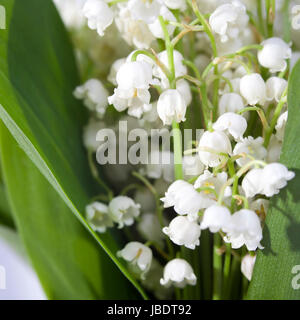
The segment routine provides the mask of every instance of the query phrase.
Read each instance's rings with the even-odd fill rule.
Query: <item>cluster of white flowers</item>
[[[75,89],[74,94],[90,110],[92,118],[84,131],[84,144],[90,151],[96,152],[95,132],[104,126],[108,109],[128,113],[133,127],[160,128],[171,126],[178,128],[184,123],[184,128],[195,127],[203,130],[197,140],[190,141],[191,148],[184,152],[177,147],[182,143],[174,136],[175,143],[172,151],[157,150],[149,155],[160,157],[161,162],[138,168],[136,175],[148,189],[138,189],[133,193],[136,202],[124,195],[110,198],[108,205],[95,201],[87,206],[86,215],[91,227],[98,232],[104,232],[116,223],[119,227],[132,226],[137,219],[138,241],[129,242],[117,255],[129,262],[133,272],[139,271],[144,283],[153,263],[157,268],[163,259],[167,260],[159,283],[167,288],[173,285],[179,288],[189,285],[195,285],[197,279],[192,261],[174,253],[178,245],[195,251],[200,245],[201,231],[207,229],[233,250],[244,247],[252,253],[243,256],[241,268],[247,279],[251,279],[255,258],[254,251],[262,248],[264,222],[270,198],[279,193],[295,175],[279,162],[288,115],[287,107],[287,92],[289,71],[295,63],[297,54],[276,29],[262,28],[254,21],[261,19],[247,1],[130,0],[125,1],[85,0],[81,14],[86,18],[88,26],[102,36],[114,21],[121,36],[133,48],[129,55],[115,61],[106,79],[91,79]],[[123,175],[126,170],[121,169],[115,176]],[[174,163],[174,159],[181,159],[181,164]],[[106,89],[104,84],[107,79],[110,84]],[[276,5],[276,16],[281,13]],[[128,179],[127,171],[124,180]]]

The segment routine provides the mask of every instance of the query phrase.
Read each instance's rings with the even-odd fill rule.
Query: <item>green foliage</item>
[[[293,290],[292,281],[296,274],[292,274],[292,270],[295,265],[300,265],[300,157],[300,144],[299,140],[300,132],[300,128],[299,124],[300,120],[300,61],[293,70],[289,82],[288,101],[289,115],[285,135],[283,148],[280,161],[290,169],[296,173],[296,177],[288,183],[288,187],[282,190],[279,195],[275,196],[271,201],[271,205],[267,215],[266,224],[264,230],[264,239],[263,244],[266,248],[259,252],[254,272],[253,279],[250,286],[248,299],[300,299],[300,290]]]
[[[79,82],[72,49],[64,27],[51,1],[29,0],[1,0],[0,4],[6,8],[7,20],[7,29],[0,32],[0,116],[6,126],[25,152],[75,215],[91,234],[106,252],[118,267],[145,297],[139,284],[130,275],[127,270],[117,259],[115,253],[120,248],[115,239],[109,234],[99,237],[88,225],[83,216],[85,206],[96,192],[100,193],[90,173],[85,150],[82,145],[82,127],[88,118],[84,108],[73,97],[72,92]],[[115,276],[120,287],[129,282],[120,274]],[[112,260],[110,264],[113,271]],[[65,237],[69,236],[66,232]]]

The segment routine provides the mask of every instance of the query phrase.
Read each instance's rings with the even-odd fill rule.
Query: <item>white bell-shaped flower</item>
[[[176,88],[181,94],[185,101],[187,106],[192,102],[192,94],[190,86],[188,81],[184,80],[185,79],[181,79],[176,82]]]
[[[119,10],[115,20],[116,25],[120,33],[124,39],[130,46],[134,46],[139,49],[148,49],[155,38],[149,29],[148,24],[144,21],[140,19],[133,19],[131,12],[128,8],[127,4],[119,4]]]
[[[262,179],[263,169],[256,168],[251,170],[245,175],[245,176],[242,182],[242,188],[247,198],[251,198],[255,196],[256,194],[260,194],[262,191]]]
[[[209,23],[213,31],[218,34],[221,38],[221,42],[225,42],[229,40],[229,38],[233,39],[238,37],[240,33],[248,25],[249,18],[246,12],[246,7],[239,1],[233,1],[232,3],[228,3],[221,5],[211,14],[209,19]]]
[[[74,96],[78,99],[82,99],[86,107],[93,112],[95,112],[97,116],[101,118],[104,114],[108,105],[107,100],[109,95],[107,90],[99,80],[95,79],[90,79],[82,85],[77,87],[74,91]]]
[[[285,70],[287,66],[286,60],[291,58],[292,55],[292,51],[290,47],[286,42],[279,38],[274,37],[266,40],[261,43],[263,47],[258,53],[258,60],[261,65],[266,68],[270,69],[270,72],[274,73],[275,72],[280,72]]]
[[[174,50],[173,54],[175,73],[175,77],[177,78],[187,74],[187,67],[183,64],[183,60],[184,58],[180,52],[176,50]],[[170,86],[168,78],[158,65],[153,68],[153,75],[159,79],[160,79],[161,83],[161,87],[164,89],[168,89]],[[165,66],[170,70],[169,62],[168,58],[168,54],[166,50],[164,50],[157,55],[157,57],[161,63]]]
[[[128,61],[122,65],[117,73],[116,78],[117,83],[119,88],[123,90],[138,89],[148,89],[152,81],[152,65],[144,61]]]
[[[182,11],[184,11],[186,8],[186,1],[184,0],[163,0],[164,4],[169,8],[174,10],[178,9]]]
[[[266,83],[266,96],[268,101],[272,101],[279,102],[288,84],[288,83],[285,79],[277,77],[272,77],[268,79]]]
[[[231,217],[231,225],[227,234],[224,238],[225,242],[231,243],[233,249],[237,249],[245,245],[249,251],[254,251],[258,248],[263,249],[260,243],[263,237],[262,233],[262,229],[259,217],[258,217],[254,211],[246,209],[242,209],[234,213]]]
[[[155,0],[129,0],[128,3],[128,8],[131,13],[132,19],[137,20],[142,20],[148,24],[153,23],[159,15],[162,4],[161,1]]]
[[[204,170],[204,165],[201,161],[199,156],[198,154],[196,155],[185,155],[182,160],[183,171],[185,178],[188,178],[192,176],[196,176],[202,174]]]
[[[244,117],[235,113],[229,112],[222,114],[213,125],[213,129],[219,131],[225,131],[232,135],[235,140],[239,140],[243,138],[243,134],[244,134],[247,128],[247,122]]]
[[[168,151],[152,151],[149,155],[149,164],[146,165],[146,176],[152,179],[158,179],[162,178],[167,182],[172,182],[174,179],[174,155],[172,152]]]
[[[199,191],[198,189],[202,188],[206,188],[206,190],[200,192],[201,197],[202,195],[202,200],[200,209],[205,209],[217,203],[217,196],[220,192],[223,186],[228,180],[228,176],[226,172],[220,172],[215,175],[206,169],[203,174],[198,177],[194,184],[194,188]],[[225,188],[223,197],[226,199],[232,195],[231,189],[229,186]]]
[[[166,287],[170,287],[172,285],[179,288],[184,288],[187,284],[190,285],[195,285],[197,281],[197,278],[191,266],[186,260],[177,258],[168,262],[164,269],[164,273],[163,278],[160,279],[160,284]]]
[[[165,38],[163,30],[161,26],[159,18],[157,17],[155,21],[149,24],[148,26],[150,30],[155,37],[156,38],[160,39],[164,39]],[[176,18],[170,10],[165,6],[161,6],[160,11],[160,16],[161,16],[167,21],[171,21],[176,22]],[[171,25],[172,24],[167,24],[168,35],[172,36],[175,30],[175,26]],[[141,0],[136,0],[139,1]]]
[[[220,231],[221,230],[225,232],[227,231],[230,225],[231,221],[231,214],[229,210],[226,207],[218,205],[215,205],[211,206],[205,210],[203,218],[201,222],[200,228],[203,230],[209,228],[210,232],[215,233]]]
[[[180,246],[184,246],[190,249],[195,249],[196,246],[200,245],[200,236],[201,232],[200,227],[198,223],[194,221],[190,221],[186,216],[178,216],[173,219],[168,227],[163,228],[163,232],[176,244]]]
[[[199,153],[200,159],[204,165],[211,167],[215,167],[219,165],[224,158],[220,153],[232,154],[232,149],[230,141],[228,137],[224,132],[220,131],[216,131],[212,132],[206,131],[201,137],[199,143]]]
[[[141,275],[143,279],[145,275],[150,268],[152,260],[153,255],[152,254],[152,250],[148,247],[138,242],[129,242],[123,249],[117,252],[117,256],[122,258],[138,268],[142,273]]]
[[[287,167],[282,164],[278,163],[272,163],[270,164],[269,164],[264,167],[261,180],[262,180],[262,193],[268,197],[272,197],[274,195],[279,193],[280,189],[284,188],[287,184],[287,182],[295,177],[295,173],[291,171],[288,170]]]
[[[144,61],[137,61],[131,62],[132,61],[122,64],[116,75],[116,80],[118,87],[114,90],[114,94],[108,98],[109,103],[114,105],[114,106],[120,113],[128,108],[128,114],[137,118],[140,118],[144,112],[149,112],[151,108],[150,100],[151,98],[149,90],[148,90],[152,81],[152,66],[148,63]]]
[[[266,85],[263,79],[260,74],[256,73],[246,75],[240,79],[240,92],[243,97],[244,97],[248,104],[253,105],[259,104],[263,105],[265,103],[266,97]]]
[[[281,114],[277,121],[277,123],[275,127],[276,131],[276,136],[279,141],[283,141],[284,137],[286,122],[287,124],[288,115],[288,111],[286,111],[282,114]]]
[[[132,199],[126,196],[118,196],[111,200],[109,204],[109,208],[110,214],[114,222],[118,223],[119,224],[118,228],[122,228],[125,226],[123,225],[129,226],[133,224],[134,223],[134,219],[138,217],[140,213],[140,205],[135,203]]]
[[[254,138],[250,136],[248,137],[243,139],[235,145],[233,152],[233,155],[244,155],[236,160],[237,164],[241,167],[245,165],[253,159],[253,158],[257,160],[265,160],[265,159],[267,155],[267,151],[263,145],[265,140],[261,137]],[[247,157],[248,154],[251,157]]]
[[[83,7],[83,13],[86,18],[87,18],[88,22],[88,27],[93,30],[97,30],[98,34],[103,37],[105,29],[111,25],[113,21],[114,17],[114,14],[112,10],[104,0],[86,0],[86,1]]]
[[[157,111],[160,118],[163,121],[164,125],[171,125],[174,120],[178,123],[186,120],[185,117],[187,106],[186,102],[184,98],[178,90],[174,89],[168,89],[161,94],[158,100],[157,105]]]
[[[228,112],[237,112],[241,110],[245,107],[245,104],[242,98],[239,94],[233,92],[231,93],[227,93],[221,96],[219,103],[218,110],[219,108],[219,115],[221,115]]]
[[[112,227],[113,227],[113,223],[112,219],[109,214],[108,206],[100,202],[94,202],[86,206],[86,217],[88,222],[92,229],[101,233],[105,232],[107,228]]]
[[[241,265],[241,270],[242,274],[246,277],[248,281],[251,281],[253,272],[256,259],[256,255],[252,256],[254,255],[247,254],[242,258]]]
[[[165,209],[166,208],[174,206],[175,212],[180,215],[188,215],[189,220],[194,220],[198,219],[198,211],[202,208],[203,198],[194,188],[192,185],[185,181],[181,180],[178,180],[171,184],[166,193],[164,198],[161,198],[161,200],[164,204]]]

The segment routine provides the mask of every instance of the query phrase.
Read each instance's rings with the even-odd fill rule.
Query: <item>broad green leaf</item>
[[[119,268],[144,296],[141,287],[130,275],[125,267],[115,256],[118,246],[113,237],[109,234],[100,237],[94,233],[83,218],[84,209],[90,198],[94,195],[97,188],[91,176],[86,157],[86,153],[82,145],[82,127],[87,119],[87,115],[83,107],[72,97],[72,92],[79,82],[71,46],[65,30],[51,0],[0,0],[0,4],[6,8],[7,29],[0,32],[0,117],[21,147],[43,174],[76,216],[90,232]],[[120,282],[126,279],[119,278]]]
[[[300,291],[295,284],[300,284],[300,280],[296,277],[300,270],[300,139],[300,89],[300,61],[294,68],[290,78],[288,96],[288,101],[289,115],[285,135],[283,148],[280,161],[284,164],[291,170],[295,172],[296,176],[280,194],[272,199],[270,209],[267,215],[266,224],[264,230],[264,237],[263,244],[266,248],[259,252],[254,270],[253,279],[250,286],[248,298],[253,299],[300,299]]]
[[[14,140],[3,123],[0,128],[0,136],[2,155],[2,164],[9,197],[19,232],[35,267],[45,291],[50,299],[115,299],[120,298],[127,299],[130,295],[129,283],[122,281],[122,276],[117,267],[112,264],[109,257],[99,247],[93,238],[77,219],[45,178]]]
[[[4,225],[9,227],[13,227],[14,225],[13,219],[11,215],[10,209],[7,198],[5,185],[1,183],[0,186],[0,225]]]

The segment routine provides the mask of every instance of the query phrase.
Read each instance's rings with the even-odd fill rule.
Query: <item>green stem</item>
[[[229,293],[229,281],[231,266],[231,248],[230,244],[226,244],[226,249],[224,265],[224,284],[223,295],[223,299],[228,299]]]
[[[222,281],[222,257],[219,251],[220,250],[221,240],[219,233],[215,233],[214,236],[214,242],[213,263],[214,276],[213,287],[214,288],[213,295],[213,300],[219,300],[221,299]]]

